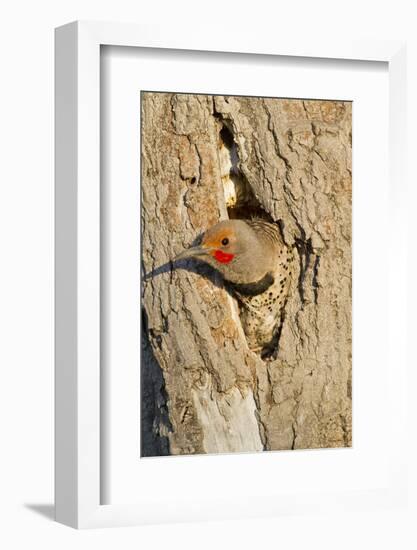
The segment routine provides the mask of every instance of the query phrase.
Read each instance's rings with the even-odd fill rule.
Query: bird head
[[[236,283],[249,283],[261,279],[268,270],[269,264],[268,258],[264,258],[264,251],[260,250],[261,244],[251,227],[242,220],[226,220],[218,223],[205,232],[199,245],[190,247],[179,254],[173,261],[191,258],[199,260],[209,264],[220,272],[226,280]]]
[[[220,264],[228,264],[233,261],[238,253],[241,252],[238,245],[235,224],[230,221],[224,221],[217,224],[206,231],[203,236],[200,245],[191,247],[185,250],[176,257],[175,260],[191,258],[196,258],[211,263],[211,259]]]

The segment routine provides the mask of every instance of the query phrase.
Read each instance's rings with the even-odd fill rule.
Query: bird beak
[[[210,248],[206,248],[202,246],[195,246],[187,249],[182,252],[173,259],[173,262],[189,258],[203,256],[209,254],[209,253],[211,249]]]

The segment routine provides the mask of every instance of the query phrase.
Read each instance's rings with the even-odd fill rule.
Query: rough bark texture
[[[351,104],[347,102],[293,100],[156,93],[142,93],[142,253],[143,260],[142,387],[142,456],[351,446]],[[225,290],[220,276],[206,266],[191,262],[175,270],[169,260],[194,241],[204,230],[227,216],[242,217],[257,214],[279,223],[286,243],[294,249],[297,266],[285,312],[285,318],[275,356],[265,361],[248,349],[235,300]]]

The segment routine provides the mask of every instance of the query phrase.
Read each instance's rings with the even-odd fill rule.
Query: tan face
[[[226,222],[218,224],[206,232],[203,238],[201,245],[202,248],[207,250],[207,253],[211,255],[217,262],[225,264],[230,263],[236,255],[236,237],[234,229]]]
[[[226,220],[220,222],[205,232],[200,245],[194,246],[185,250],[176,257],[175,261],[193,257],[206,262],[218,269],[224,274],[226,269],[233,266],[236,270],[244,255],[245,249],[242,245],[241,239],[242,235],[242,226],[239,225],[236,220]],[[246,227],[243,221],[239,223],[243,224],[243,230]],[[241,232],[239,237],[239,227]]]

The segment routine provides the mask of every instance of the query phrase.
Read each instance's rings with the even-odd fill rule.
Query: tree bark
[[[142,254],[143,262],[142,319],[141,410],[142,456],[351,446],[351,103],[347,102],[154,93],[142,93]],[[255,214],[278,223],[287,245],[293,248],[297,263],[276,353],[265,361],[248,349],[234,298],[225,289],[221,277],[206,265],[190,262],[175,269],[170,260],[212,225],[228,217],[244,218]]]

